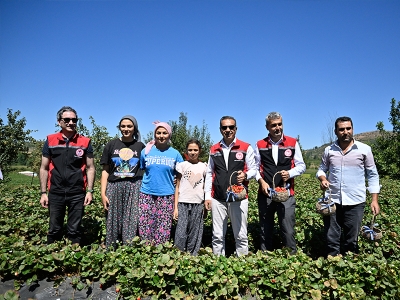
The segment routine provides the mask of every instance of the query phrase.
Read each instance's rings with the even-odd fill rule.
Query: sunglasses
[[[237,127],[235,125],[232,125],[228,126],[221,126],[222,131],[223,130],[227,130],[229,128],[231,130],[233,130]]]
[[[74,124],[78,122],[76,121],[79,119],[75,118],[62,118],[63,121],[65,121],[63,122],[67,124],[70,123],[71,120],[73,124],[74,122]]]
[[[276,124],[272,124],[271,127],[274,128],[278,126],[282,126],[282,123],[274,123]]]

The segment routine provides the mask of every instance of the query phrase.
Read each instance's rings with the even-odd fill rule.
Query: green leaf
[[[153,283],[157,286],[158,286],[158,284],[160,281],[160,277],[158,275],[154,275],[152,279]]]
[[[330,279],[329,282],[331,286],[333,289],[337,289],[338,287],[337,280],[335,279]]]
[[[169,275],[174,275],[176,271],[176,268],[170,268],[168,274]]]
[[[81,282],[79,282],[76,287],[78,287],[76,288],[80,291],[85,288],[85,285]]]
[[[309,290],[309,294],[310,293],[313,300],[321,300],[322,298],[321,291],[319,290],[311,289],[313,290]]]
[[[291,279],[295,278],[296,275],[294,270],[290,269],[288,271],[287,269],[286,275],[287,275],[289,279]]]
[[[107,272],[108,275],[113,276],[120,270],[117,268],[116,268],[112,270]]]
[[[163,254],[161,258],[161,262],[165,265],[170,261],[170,256],[167,254]]]
[[[319,268],[321,268],[323,264],[323,258],[318,258],[315,262],[316,266]]]
[[[61,261],[65,259],[65,254],[64,252],[60,252],[56,253],[57,252],[52,252],[52,258],[53,256],[54,260]]]
[[[4,299],[7,300],[17,300],[19,299],[19,295],[17,291],[11,290],[7,291],[4,295]]]
[[[223,295],[221,296],[226,296],[227,295],[227,291],[225,287],[221,288],[218,292],[218,295],[220,296]]]

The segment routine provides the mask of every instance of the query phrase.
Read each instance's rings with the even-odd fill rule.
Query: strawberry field
[[[114,251],[108,251],[102,247],[105,234],[105,220],[97,184],[94,203],[87,208],[83,221],[85,233],[85,245],[77,247],[65,241],[50,245],[45,244],[48,225],[48,211],[39,207],[39,187],[22,186],[15,188],[0,184],[0,279],[5,280],[14,279],[16,291],[23,283],[30,284],[47,277],[57,285],[68,276],[72,279],[72,284],[78,291],[97,281],[105,288],[114,284],[121,298],[134,299],[141,297],[188,299],[238,299],[248,294],[257,299],[400,299],[400,214],[398,181],[383,179],[381,183],[383,187],[379,199],[382,211],[376,221],[383,232],[383,238],[378,241],[368,241],[360,239],[361,254],[323,258],[324,242],[322,219],[315,211],[315,203],[321,194],[316,178],[300,177],[296,182],[296,236],[299,252],[291,257],[286,250],[279,249],[269,253],[258,252],[258,216],[256,201],[256,185],[252,182],[249,193],[249,243],[251,254],[243,257],[215,257],[211,250],[211,228],[210,215],[206,219],[202,248],[198,256],[194,257],[176,250],[171,243],[154,247],[145,245],[136,237],[131,247],[121,246]],[[227,231],[227,253],[232,254],[234,250],[233,232]],[[372,217],[368,207],[363,223],[367,225]],[[276,227],[276,247],[280,246]]]

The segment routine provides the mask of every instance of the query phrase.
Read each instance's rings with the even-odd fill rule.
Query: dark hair
[[[195,144],[198,145],[200,152],[202,148],[201,145],[201,144],[199,140],[193,138],[193,139],[188,140],[188,142],[186,144],[186,150],[187,150],[189,145],[191,144]]]
[[[350,122],[352,127],[353,127],[353,123],[351,118],[346,116],[342,116],[344,117],[340,117],[336,119],[335,124],[335,131],[336,131],[338,127],[338,123],[344,122],[348,122],[348,121]]]
[[[62,119],[62,114],[65,112],[73,112],[76,116],[77,119],[78,117],[76,110],[69,106],[63,106],[57,113],[57,119],[58,121]]]
[[[223,120],[230,119],[234,121],[235,123],[235,127],[236,125],[236,119],[234,117],[230,116],[223,116],[220,120],[220,126],[222,126],[222,122]]]

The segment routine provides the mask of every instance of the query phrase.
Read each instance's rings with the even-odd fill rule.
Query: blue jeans
[[[323,220],[324,222],[324,229],[326,237],[327,247],[326,251],[328,256],[329,255],[335,256],[341,253],[344,254],[349,251],[354,253],[358,253],[358,237],[364,212],[365,202],[356,205],[344,206],[336,203],[336,213],[329,216],[324,216]],[[342,231],[343,229],[343,245],[341,250],[340,244],[341,240]]]
[[[81,237],[81,230],[80,226],[84,211],[84,205],[85,193],[72,195],[62,194],[57,194],[49,193],[48,197],[49,201],[48,205],[50,216],[50,221],[49,230],[47,238],[47,243],[49,244],[62,239],[63,235],[63,229],[64,219],[67,207],[68,207],[67,230],[67,236],[71,241],[73,243],[80,243]]]

